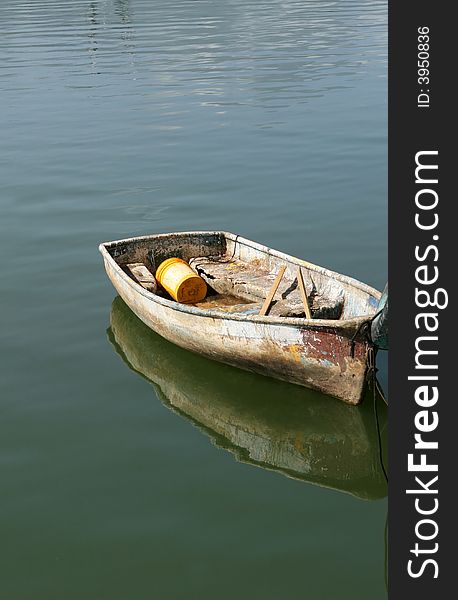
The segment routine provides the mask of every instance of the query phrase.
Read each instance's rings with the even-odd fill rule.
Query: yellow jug
[[[158,266],[156,273],[156,279],[162,286],[177,302],[184,303],[194,303],[199,302],[205,298],[207,293],[207,287],[205,281],[191,269],[187,262],[179,258],[174,257],[165,260]]]

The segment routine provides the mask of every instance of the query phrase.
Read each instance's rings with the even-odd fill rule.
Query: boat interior
[[[374,315],[379,298],[376,291],[357,281],[273,250],[232,234],[216,232],[165,234],[114,242],[104,246],[119,266],[138,284],[156,294],[170,299],[166,291],[160,288],[153,289],[152,284],[157,267],[166,259],[176,257],[187,261],[191,268],[206,281],[208,292],[206,298],[193,306],[204,309],[249,315],[258,315],[266,298],[272,290],[280,270],[284,267],[283,275],[270,305],[268,315],[274,317],[306,317],[306,311],[299,281],[300,277],[303,282],[311,318],[334,320]]]

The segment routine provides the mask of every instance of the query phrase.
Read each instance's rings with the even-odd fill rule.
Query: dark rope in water
[[[375,364],[371,363],[370,368],[372,372],[371,375],[371,380],[373,395],[373,405],[376,428],[378,444],[379,461],[384,475],[387,483],[388,483],[388,476],[385,467],[383,459],[383,452],[381,434],[380,425],[377,406],[377,395],[376,393],[377,389],[380,391],[376,377],[376,371]],[[372,357],[371,361],[373,361],[373,349],[371,349],[371,353]],[[381,395],[385,402],[386,401],[382,393]]]
[[[371,380],[373,395],[373,406],[376,428],[378,444],[379,461],[386,481],[388,485],[388,476],[383,459],[383,451],[381,433],[377,405],[377,390],[383,401],[387,404],[387,401],[383,392],[377,380],[376,375],[377,370],[375,366],[374,351],[372,347],[370,350],[370,358]],[[385,548],[384,559],[384,577],[386,590],[388,591],[388,512],[387,512],[385,521],[384,534],[384,544]]]

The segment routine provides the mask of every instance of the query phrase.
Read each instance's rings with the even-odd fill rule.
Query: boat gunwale
[[[247,322],[257,324],[307,327],[308,328],[328,328],[334,330],[339,329],[343,330],[348,329],[353,331],[355,327],[374,316],[369,314],[341,320],[321,319],[314,319],[237,314],[238,313],[226,313],[216,310],[200,308],[176,302],[159,296],[147,290],[127,275],[108,251],[108,248],[125,243],[133,243],[142,241],[155,240],[162,237],[193,235],[222,235],[235,243],[241,243],[254,249],[288,262],[323,274],[364,292],[380,300],[381,292],[364,283],[349,276],[338,273],[276,250],[229,232],[221,231],[188,231],[168,233],[145,235],[100,243],[99,249],[104,259],[109,262],[115,273],[137,293],[153,303],[159,304],[176,311],[200,317]]]

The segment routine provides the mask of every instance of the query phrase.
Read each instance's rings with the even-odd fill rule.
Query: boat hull
[[[311,390],[261,377],[208,360],[168,342],[153,332],[138,319],[118,295],[112,303],[108,336],[116,351],[128,367],[153,383],[158,397],[169,408],[193,423],[219,447],[232,453],[238,461],[282,474],[300,481],[348,493],[365,500],[385,497],[388,490],[379,457],[379,442],[374,422],[374,409],[372,401],[360,407],[353,407]],[[378,395],[376,399],[382,440],[386,437],[386,406]]]
[[[107,274],[116,290],[133,312],[151,329],[166,339],[184,348],[221,362],[244,369],[317,390],[352,404],[359,404],[363,395],[367,369],[367,358],[370,348],[365,338],[359,335],[352,339],[358,328],[358,320],[354,319],[352,323],[335,321],[332,325],[326,324],[300,325],[287,319],[268,323],[256,320],[243,320],[226,316],[204,315],[182,310],[179,304],[157,299],[151,294],[145,292],[122,272],[113,260],[105,253],[104,261]]]

